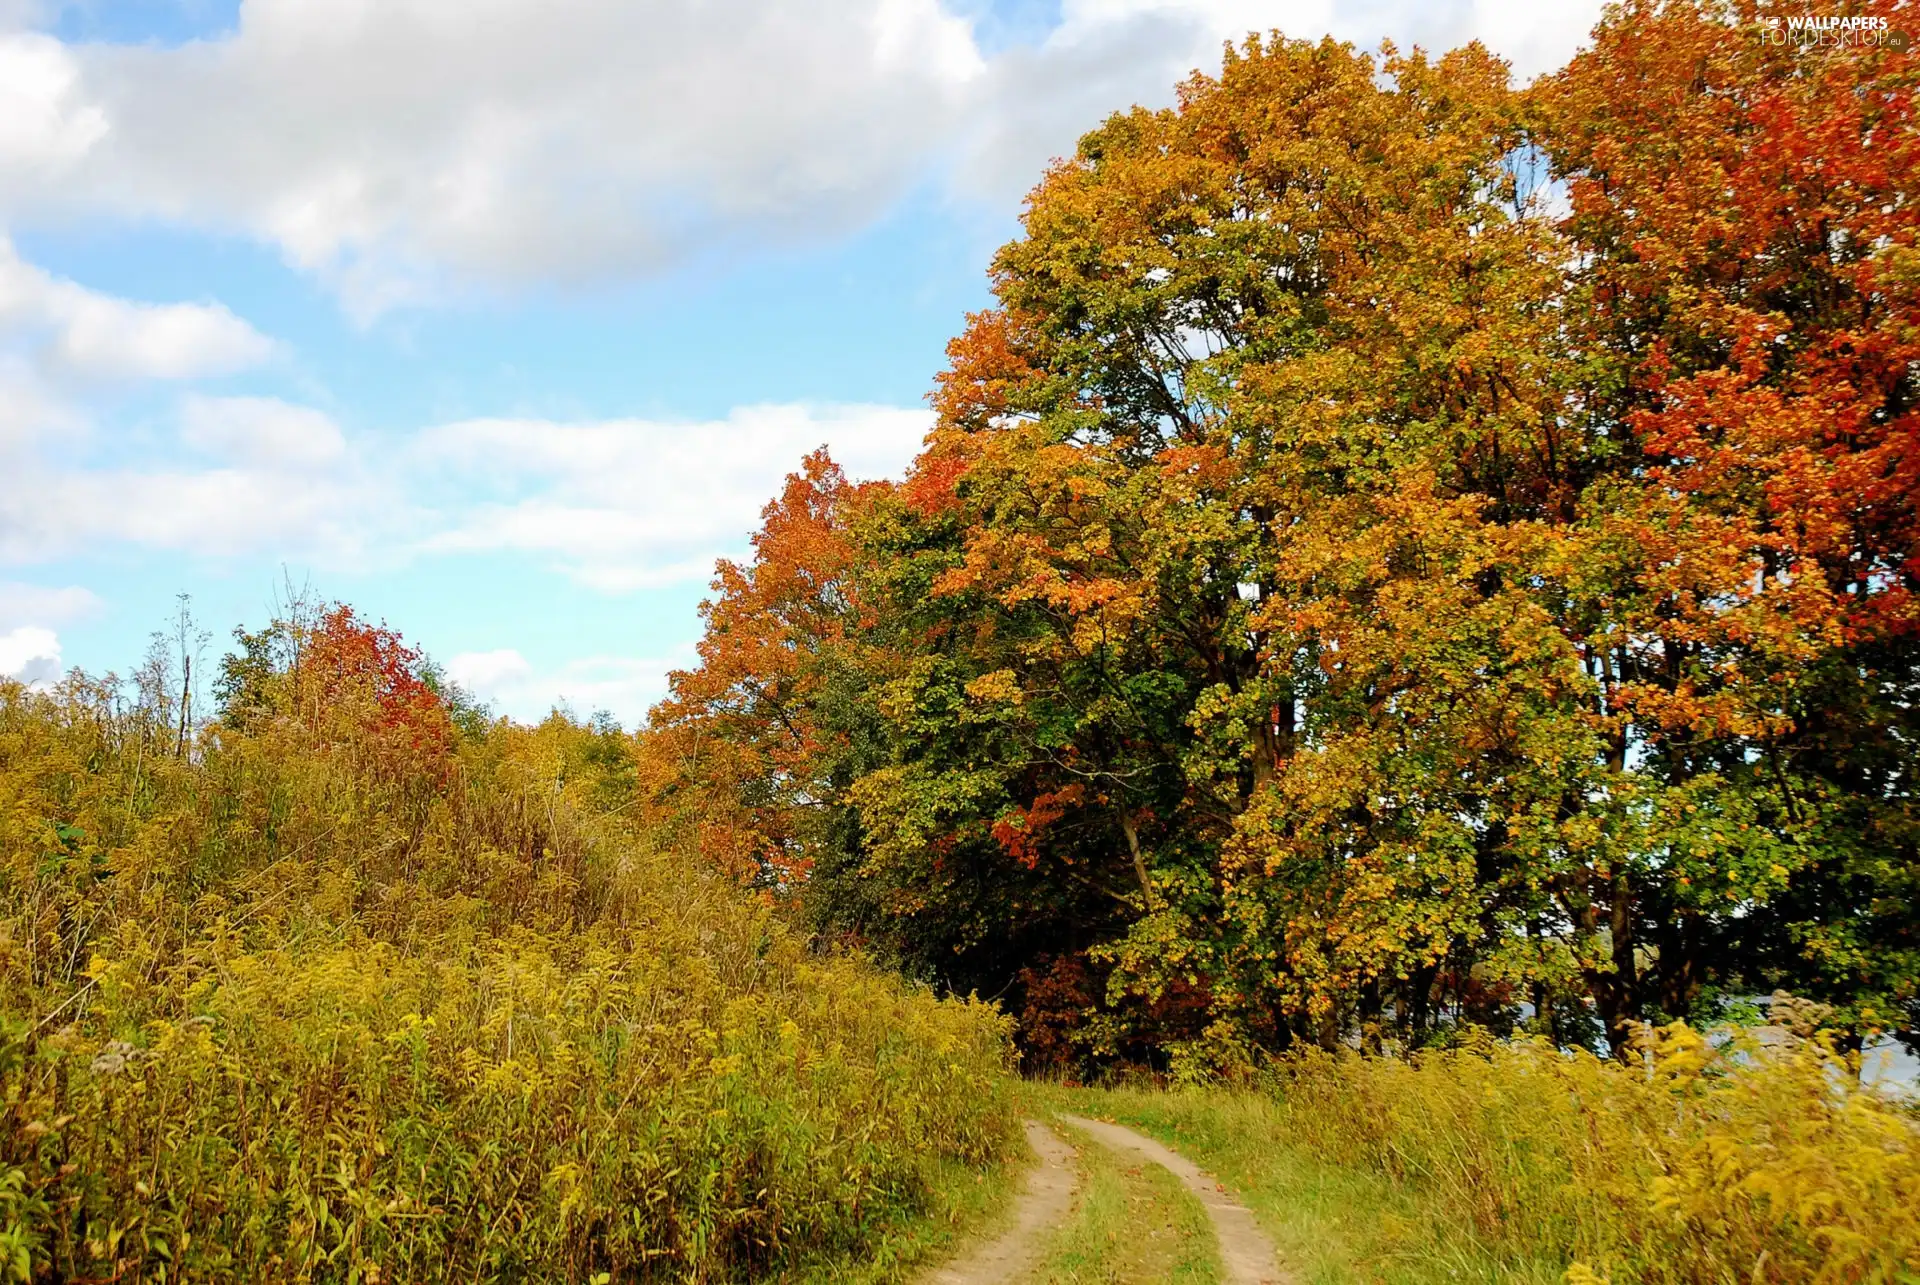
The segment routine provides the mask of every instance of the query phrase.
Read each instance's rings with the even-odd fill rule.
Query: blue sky
[[[856,475],[897,474],[928,423],[922,399],[965,312],[987,304],[985,266],[1042,167],[1110,109],[1170,101],[1172,84],[1249,29],[1441,48],[1479,37],[1529,76],[1565,61],[1593,20],[1597,4],[1394,0],[1346,4],[1220,0],[809,0],[76,0],[0,0],[0,606],[0,671],[44,682],[68,668],[127,671],[182,592],[214,635],[265,621],[283,575],[388,620],[506,714],[536,718],[557,700],[637,723],[691,648],[713,559],[742,553],[761,505],[805,451],[823,443]]]

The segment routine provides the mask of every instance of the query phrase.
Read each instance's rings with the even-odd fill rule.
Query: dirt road
[[[1036,1121],[1026,1121],[1027,1137],[1041,1161],[1028,1175],[1027,1187],[1016,1206],[1014,1225],[1001,1236],[976,1248],[924,1278],[924,1285],[1004,1285],[1019,1278],[1039,1262],[1050,1232],[1066,1220],[1078,1180],[1073,1149],[1051,1130]],[[1177,1152],[1124,1126],[1065,1114],[1060,1118],[1115,1152],[1163,1166],[1190,1189],[1207,1212],[1219,1245],[1224,1281],[1231,1285],[1292,1285],[1293,1278],[1279,1267],[1274,1246],[1247,1210],[1218,1181]]]
[[[1036,1264],[1048,1229],[1063,1221],[1079,1181],[1072,1148],[1050,1129],[1034,1120],[1025,1121],[1026,1137],[1039,1158],[1039,1164],[1028,1173],[1026,1188],[1016,1205],[1014,1225],[996,1239],[980,1245],[926,1277],[924,1285],[1003,1285]]]
[[[1112,1150],[1130,1153],[1163,1166],[1183,1181],[1206,1209],[1218,1240],[1224,1272],[1222,1277],[1230,1285],[1283,1285],[1291,1279],[1278,1268],[1275,1248],[1247,1208],[1226,1192],[1225,1186],[1184,1157],[1159,1142],[1120,1125],[1064,1114],[1062,1120],[1084,1131]]]

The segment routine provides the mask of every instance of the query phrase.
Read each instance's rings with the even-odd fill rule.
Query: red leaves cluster
[[[1607,257],[1595,301],[1600,324],[1651,334],[1636,376],[1647,396],[1630,421],[1656,465],[1652,481],[1690,498],[1689,507],[1725,515],[1712,534],[1765,561],[1780,586],[1813,579],[1829,592],[1780,594],[1791,627],[1804,629],[1836,616],[1848,641],[1920,632],[1920,605],[1908,587],[1920,569],[1920,411],[1903,392],[1920,357],[1920,229],[1908,188],[1920,165],[1920,137],[1913,120],[1916,61],[1912,47],[1875,46],[1818,53],[1754,39],[1757,25],[1791,7],[1758,4],[1727,23],[1715,5],[1641,3],[1612,16],[1595,44],[1549,87],[1571,181],[1572,231]],[[1897,31],[1913,20],[1894,0],[1877,0],[1860,11],[1885,17]]]
[[[396,631],[361,620],[350,606],[338,605],[327,611],[305,634],[297,672],[297,688],[302,714],[327,736],[373,749],[394,767],[411,766],[436,774],[444,772],[453,752],[453,728],[445,703],[422,675],[422,652],[407,645]]]
[[[1025,808],[1017,807],[993,822],[991,832],[1006,854],[1030,870],[1035,869],[1040,858],[1040,845],[1047,829],[1073,809],[1082,806],[1086,800],[1086,790],[1080,783],[1070,783],[1056,791],[1043,791]]]

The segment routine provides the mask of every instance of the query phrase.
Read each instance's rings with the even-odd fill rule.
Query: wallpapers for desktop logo
[[[1757,25],[1756,35],[1764,43],[1805,49],[1824,48],[1835,49],[1906,48],[1909,38],[1904,32],[1893,29],[1886,17],[1863,15],[1802,15],[1782,17],[1769,17]]]

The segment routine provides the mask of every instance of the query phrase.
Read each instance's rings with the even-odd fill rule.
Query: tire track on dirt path
[[[1226,1192],[1223,1184],[1172,1149],[1127,1127],[1063,1113],[1060,1120],[1084,1131],[1109,1148],[1138,1155],[1160,1165],[1179,1177],[1200,1200],[1212,1221],[1219,1244],[1225,1279],[1230,1285],[1293,1285],[1293,1278],[1278,1266],[1275,1245],[1258,1226],[1249,1210]]]
[[[1040,1161],[1028,1174],[1026,1188],[1016,1203],[1014,1224],[999,1237],[962,1255],[923,1278],[923,1285],[1002,1285],[1037,1263],[1048,1230],[1063,1220],[1079,1183],[1074,1150],[1052,1130],[1032,1119],[1024,1122],[1027,1139]]]

